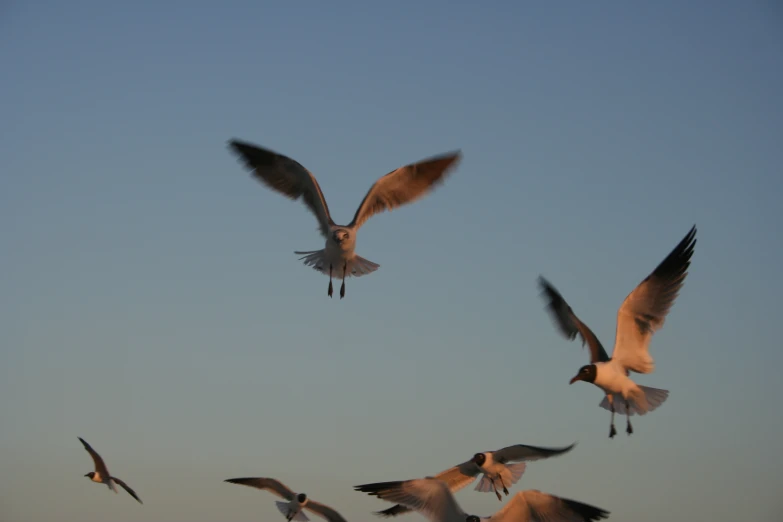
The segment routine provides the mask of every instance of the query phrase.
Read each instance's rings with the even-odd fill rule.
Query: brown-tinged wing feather
[[[288,157],[252,144],[235,140],[229,140],[229,146],[240,158],[256,179],[272,189],[293,200],[301,197],[308,208],[315,216],[319,224],[319,230],[325,238],[329,235],[330,226],[334,225],[327,204],[320,187],[313,174],[296,161]]]
[[[458,164],[461,157],[460,150],[429,158],[395,169],[377,180],[368,191],[358,208],[352,221],[348,226],[358,228],[374,215],[387,210],[391,210],[414,201],[429,193],[433,187],[444,181],[447,176]]]

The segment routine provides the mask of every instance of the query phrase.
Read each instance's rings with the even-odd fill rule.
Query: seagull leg
[[[501,484],[503,487],[503,491],[506,496],[510,495],[509,494],[508,490],[503,480],[502,476],[501,475],[499,479],[501,483]]]
[[[330,263],[330,272],[329,270],[330,279],[328,289],[328,296],[331,298],[333,294],[332,274],[332,266]]]
[[[630,420],[630,412],[631,412],[629,404],[627,400],[625,403],[626,408],[627,420],[627,426],[626,431],[629,436],[633,433],[633,429]]]
[[[613,397],[610,395],[608,395],[609,400],[611,409],[611,410],[610,432],[609,437],[612,438],[617,434],[616,429],[614,423],[615,410],[613,402]]]
[[[495,483],[495,479],[493,477],[492,482],[492,484],[494,492],[495,492],[498,499],[500,501],[503,499],[497,489],[497,487]]]
[[[345,292],[345,278],[347,270],[347,260],[344,264],[342,283],[340,293],[340,299],[344,298]]]

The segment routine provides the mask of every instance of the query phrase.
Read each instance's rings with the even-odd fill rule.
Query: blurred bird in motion
[[[144,504],[133,490],[123,481],[110,475],[108,470],[101,456],[82,438],[78,437],[81,442],[94,461],[95,470],[84,475],[94,482],[104,484],[111,490],[118,494],[115,483],[120,485],[127,492],[140,503]]]
[[[525,490],[517,493],[498,511],[490,517],[481,517],[466,514],[455,499],[447,484],[435,478],[429,477],[421,479],[366,484],[353,487],[358,491],[364,492],[386,501],[399,503],[419,512],[432,522],[479,522],[483,519],[495,522],[589,522],[608,518],[609,512],[600,508],[576,501],[559,497],[536,490]]]
[[[275,501],[276,506],[288,521],[306,522],[310,520],[302,510],[306,509],[331,522],[346,522],[344,518],[336,511],[330,507],[312,500],[304,493],[295,493],[283,483],[273,478],[254,477],[238,478],[226,479],[225,482],[247,486],[271,492],[287,501],[285,502]]]

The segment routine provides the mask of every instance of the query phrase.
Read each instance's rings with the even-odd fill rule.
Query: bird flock
[[[590,383],[602,390],[604,397],[599,406],[611,412],[609,438],[616,437],[615,414],[626,416],[626,434],[634,433],[630,417],[654,411],[668,398],[669,391],[635,384],[630,373],[650,374],[655,366],[649,348],[653,334],[661,328],[685,281],[696,241],[695,224],[659,265],[628,294],[618,310],[615,342],[611,358],[591,329],[583,323],[556,288],[541,275],[538,282],[556,330],[569,340],[579,337],[589,348],[589,364],[581,367],[570,381]],[[586,522],[609,518],[610,511],[582,502],[533,489],[519,491],[493,515],[484,517],[468,514],[455,499],[454,493],[478,480],[474,490],[481,492],[494,492],[499,502],[522,477],[528,462],[562,456],[576,447],[574,443],[568,446],[554,448],[518,444],[496,450],[475,453],[470,459],[432,476],[357,485],[354,489],[394,505],[374,513],[386,519],[417,511],[433,522],[479,522],[480,518],[497,522]],[[306,265],[329,277],[327,296],[333,297],[333,278],[341,279],[340,298],[345,298],[345,277],[359,277],[375,271],[381,266],[355,254],[357,231],[373,215],[411,203],[427,195],[457,167],[463,155],[459,149],[400,167],[379,178],[369,189],[348,226],[336,225],[315,176],[298,162],[286,156],[244,141],[230,140],[228,146],[258,181],[292,200],[301,199],[316,218],[326,245],[320,250],[295,252]],[[242,485],[270,492],[284,500],[274,504],[287,521],[308,522],[308,512],[331,522],[347,522],[334,508],[314,500],[302,492],[296,493],[280,481],[270,477],[226,478],[227,483]],[[84,475],[94,482],[103,484],[117,494],[117,484],[141,504],[143,500],[124,481],[111,475],[102,457],[84,439],[78,438],[93,459],[95,470]]]

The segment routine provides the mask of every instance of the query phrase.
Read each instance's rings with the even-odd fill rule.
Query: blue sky
[[[538,3],[400,2],[226,2],[11,2],[0,6],[0,224],[2,284],[0,314],[0,520],[26,522],[281,520],[272,495],[220,482],[238,476],[272,476],[333,506],[349,520],[369,520],[387,504],[351,490],[353,484],[428,476],[483,451],[513,444],[578,445],[569,455],[531,464],[515,490],[533,488],[595,504],[612,512],[612,520],[774,520],[779,515],[783,468],[779,373],[783,360],[777,328],[783,258],[780,236],[783,150],[783,10],[773,2]],[[689,277],[664,327],[651,342],[657,372],[636,377],[638,383],[672,390],[662,408],[635,421],[635,435],[607,438],[609,414],[598,407],[602,393],[588,384],[567,385],[588,353],[559,337],[544,310],[535,279],[543,273],[611,350],[617,307],[696,223],[700,230]],[[346,223],[374,180],[398,166],[459,147],[465,158],[448,182],[422,201],[368,220],[358,237],[357,253],[382,266],[374,275],[348,281],[346,300],[327,299],[327,278],[300,263],[292,251],[323,248],[312,214],[255,182],[225,147],[232,136],[293,156],[317,175],[336,222]],[[90,483],[82,475],[93,468],[77,437],[84,437],[104,456],[111,472],[135,488],[145,505]],[[457,497],[467,512],[488,516],[502,506],[494,497],[467,489]]]

